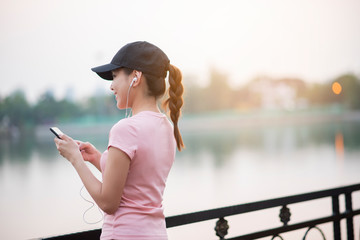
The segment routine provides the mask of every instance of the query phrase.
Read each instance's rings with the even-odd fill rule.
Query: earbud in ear
[[[131,88],[133,84],[133,83],[137,81],[137,77],[134,77],[130,85]]]

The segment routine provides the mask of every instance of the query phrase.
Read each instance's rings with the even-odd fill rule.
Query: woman
[[[165,220],[162,204],[162,198],[167,177],[175,158],[176,148],[180,151],[184,146],[178,126],[178,121],[183,101],[182,97],[183,91],[181,71],[171,64],[165,53],[157,47],[147,42],[134,42],[126,45],[119,50],[110,63],[91,69],[103,79],[112,80],[111,89],[115,93],[118,109],[132,108],[132,116],[121,120],[113,126],[109,134],[109,141],[107,150],[101,154],[92,144],[76,141],[63,134],[60,139],[55,138],[55,143],[60,154],[72,163],[87,190],[97,204],[105,213],[101,239],[136,239],[153,240],[167,239]],[[157,105],[157,100],[164,94],[166,85],[164,80],[169,70],[169,98],[163,103],[170,108],[170,115],[173,125],[169,121],[160,111]],[[83,161],[88,161],[102,172],[102,182],[98,181]]]

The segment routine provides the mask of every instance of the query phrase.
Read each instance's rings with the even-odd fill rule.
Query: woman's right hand
[[[88,142],[76,141],[79,146],[79,149],[81,153],[84,160],[89,162],[95,164],[100,160],[101,154],[92,144]]]

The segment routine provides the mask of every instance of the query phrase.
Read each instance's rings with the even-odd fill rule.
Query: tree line
[[[96,117],[103,116],[109,116],[121,114],[116,108],[115,101],[113,96],[102,95],[90,97],[81,102],[76,102],[68,99],[56,100],[52,92],[51,91],[47,91],[41,95],[35,104],[30,104],[27,100],[26,96],[22,90],[16,90],[7,97],[0,99],[0,124],[19,127],[31,127],[42,124],[52,124],[58,121],[70,121],[74,119],[86,116],[92,116]]]
[[[308,83],[300,79],[294,78],[287,78],[275,79],[265,76],[256,77],[245,85],[237,88],[231,88],[229,84],[229,76],[214,69],[211,71],[209,84],[205,87],[201,87],[193,83],[189,84],[189,86],[185,86],[185,112],[193,113],[195,112],[218,111],[232,109],[243,111],[256,109],[257,110],[267,109],[267,103],[272,100],[273,106],[268,109],[296,110],[302,108],[309,108],[319,106],[338,105],[346,109],[353,110],[360,109],[360,78],[354,74],[344,74],[329,81],[322,83]],[[340,94],[335,94],[332,89],[334,81],[340,84],[341,90]],[[283,105],[292,100],[293,106],[287,107]]]
[[[306,108],[314,106],[320,106],[336,104],[348,109],[355,110],[360,108],[360,78],[353,74],[345,74],[325,83],[314,83],[310,84],[300,79],[291,78],[275,79],[264,76],[255,78],[243,86],[236,88],[229,87],[229,79],[227,75],[212,68],[210,76],[209,83],[206,87],[201,87],[193,82],[188,82],[184,76],[185,91],[184,98],[185,103],[183,113],[202,113],[212,111],[234,110],[244,111],[256,109],[286,109],[295,110],[299,108]],[[59,121],[68,121],[86,116],[100,117],[119,116],[123,116],[123,111],[119,111],[116,107],[116,102],[113,95],[99,95],[90,97],[77,102],[66,99],[56,100],[52,92],[48,91],[42,94],[35,104],[30,104],[27,100],[26,96],[22,90],[17,90],[5,97],[0,97],[0,127],[6,125],[15,126],[20,128],[28,126],[33,126],[41,124],[50,124]],[[332,89],[333,82],[338,82],[342,88],[340,94],[335,94]]]

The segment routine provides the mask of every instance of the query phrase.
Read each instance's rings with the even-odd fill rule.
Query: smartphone
[[[50,127],[50,131],[58,138],[61,139],[61,137],[59,136],[63,135],[63,133],[59,128],[55,127]]]

